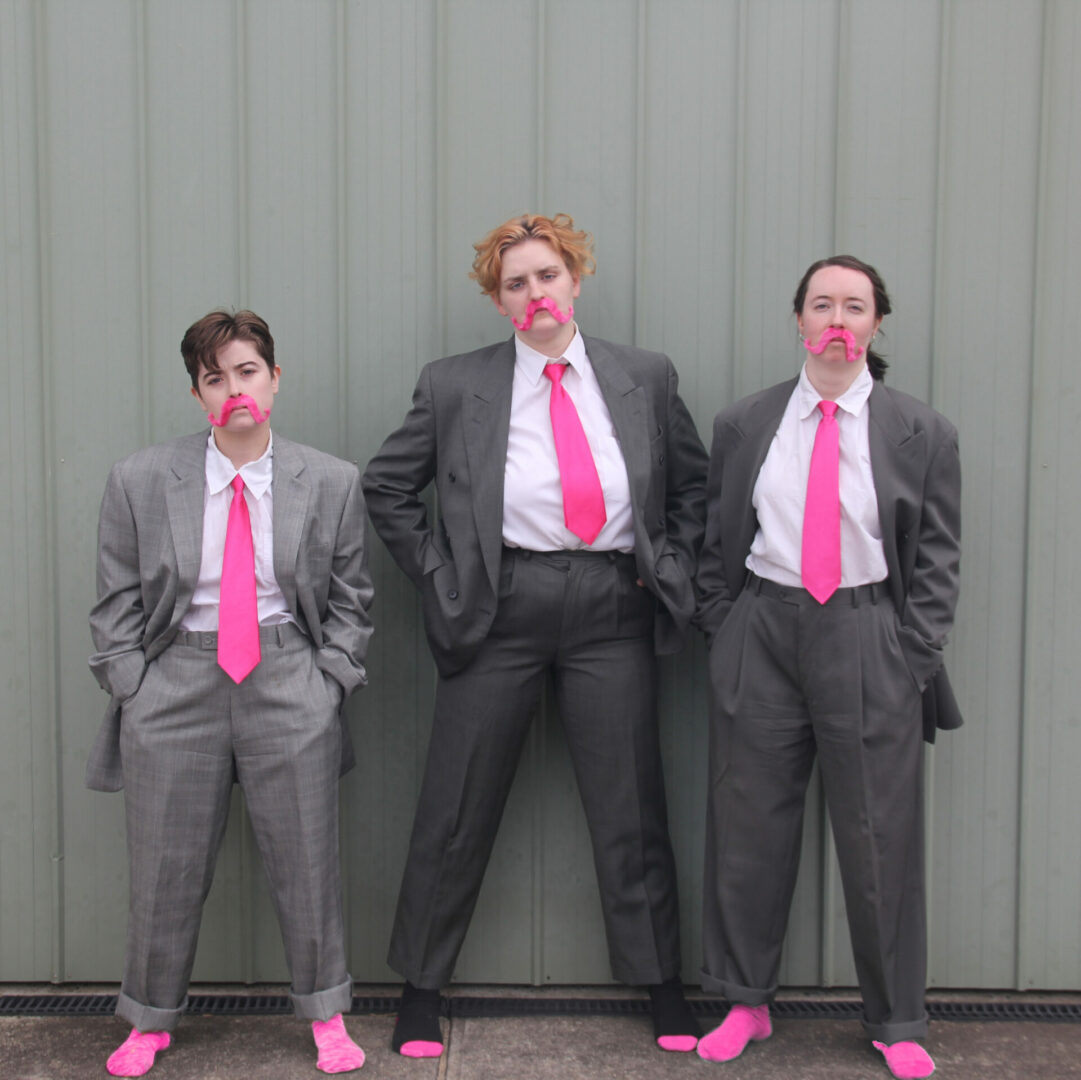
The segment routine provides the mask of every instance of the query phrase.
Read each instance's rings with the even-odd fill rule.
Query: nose
[[[840,328],[844,326],[844,313],[843,306],[839,304],[836,306],[831,314],[831,325]]]

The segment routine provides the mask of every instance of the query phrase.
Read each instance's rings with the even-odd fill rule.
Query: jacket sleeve
[[[959,591],[960,567],[960,533],[961,479],[957,432],[951,425],[946,425],[943,435],[932,451],[925,479],[915,560],[905,597],[904,609],[899,613],[903,646],[917,681],[922,688],[942,665],[942,651],[953,624]]]
[[[724,535],[721,509],[728,427],[722,413],[715,418],[706,489],[706,526],[696,579],[697,601],[695,624],[705,633],[708,643],[712,641],[726,617],[734,599],[726,575],[723,542]]]
[[[683,564],[688,577],[693,578],[702,541],[706,510],[705,495],[708,458],[692,418],[678,392],[678,376],[670,361],[667,366],[667,409],[668,413],[666,471],[666,539]]]
[[[419,495],[431,482],[435,474],[437,449],[435,416],[430,364],[422,372],[413,395],[412,405],[401,426],[387,438],[366,469],[362,481],[369,514],[376,531],[399,566],[419,588],[424,574],[441,566],[445,561],[435,547],[427,506]]]
[[[131,697],[140,686],[146,665],[143,643],[146,621],[140,579],[137,534],[133,513],[123,482],[121,462],[111,469],[106,485],[99,517],[97,571],[97,601],[90,612],[90,624],[95,650],[89,661],[90,667],[100,685],[120,704]]]
[[[374,595],[372,580],[367,566],[366,523],[364,502],[358,472],[350,465],[350,478],[336,537],[332,560],[327,602],[321,625],[322,644],[315,656],[316,666],[340,683],[346,697],[358,687],[367,684],[364,662],[373,627],[369,611]]]

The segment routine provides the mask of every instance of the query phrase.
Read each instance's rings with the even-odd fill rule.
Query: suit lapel
[[[171,465],[173,476],[165,489],[166,506],[177,568],[178,580],[174,612],[185,612],[190,604],[201,566],[206,464],[207,433],[203,431],[181,441]]]
[[[503,497],[515,359],[514,338],[497,347],[491,355],[481,359],[463,393],[463,436],[470,472],[474,519],[483,559],[493,591],[498,594],[498,577],[502,554],[503,516]]]
[[[273,512],[273,561],[275,575],[290,611],[297,612],[296,581],[296,567],[300,543],[308,516],[311,493],[310,486],[303,477],[304,463],[291,441],[275,435],[273,442],[272,473]]]
[[[754,487],[798,379],[793,379],[773,387],[753,400],[744,414],[731,421],[735,445],[727,460],[722,493],[723,513],[739,523],[739,540],[737,548],[741,565],[750,549],[758,524],[752,501]]]
[[[650,452],[651,437],[656,433],[647,430],[648,418],[644,388],[633,381],[611,347],[599,340],[583,337],[589,359],[613,423],[627,471],[632,509],[637,527],[642,524],[639,519],[646,500],[652,472]]]
[[[885,556],[896,603],[901,604],[907,584],[902,579],[897,534],[911,528],[912,522],[897,522],[897,507],[907,493],[920,493],[922,484],[923,433],[914,431],[899,408],[892,394],[882,382],[875,380],[869,400],[869,448]]]

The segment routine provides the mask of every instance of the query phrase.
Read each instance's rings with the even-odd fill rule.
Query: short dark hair
[[[225,310],[216,310],[204,316],[189,327],[181,343],[181,353],[193,387],[197,388],[200,370],[219,372],[218,352],[235,339],[250,342],[273,374],[275,369],[274,344],[267,322],[248,309],[231,313]]]
[[[873,266],[851,255],[835,255],[815,262],[806,270],[797,288],[793,302],[793,310],[797,316],[801,316],[810,280],[817,271],[825,267],[836,266],[857,271],[865,275],[872,285],[876,318],[880,319],[892,311],[891,303],[882,278]],[[868,348],[867,353],[867,363],[871,376],[877,380],[883,380],[888,364],[883,357]]]

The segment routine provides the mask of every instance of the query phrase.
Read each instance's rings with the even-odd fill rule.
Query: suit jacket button
[[[663,465],[665,459],[664,454],[660,454],[658,458],[658,464]]]
[[[453,601],[459,599],[459,591],[452,589],[447,591],[447,598]]]
[[[456,482],[456,477],[455,473],[451,472],[448,475],[448,480],[452,483]]]

